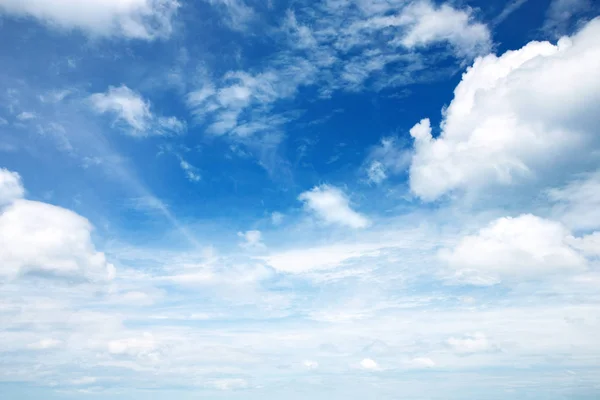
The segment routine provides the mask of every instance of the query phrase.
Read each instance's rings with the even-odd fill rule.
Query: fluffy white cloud
[[[6,204],[0,213],[0,275],[12,279],[24,274],[50,274],[96,280],[111,279],[115,273],[114,267],[106,261],[104,254],[96,251],[91,240],[92,227],[88,220],[71,211],[45,203],[21,199],[24,191],[18,174],[4,169],[0,169],[0,204]]]
[[[151,135],[180,134],[186,130],[186,124],[173,117],[159,117],[154,115],[151,111],[151,105],[138,93],[125,86],[115,87],[110,86],[106,93],[95,93],[89,97],[90,103],[94,111],[102,114],[107,113],[112,114],[115,118],[115,122],[126,127],[125,131],[132,136],[137,137],[143,137]]]
[[[373,371],[381,369],[380,368],[378,364],[378,363],[373,360],[369,358],[365,358],[360,362],[360,366],[362,369],[369,370],[373,370]]]
[[[19,174],[0,167],[0,206],[8,204],[24,196],[25,191],[22,185],[21,178]]]
[[[485,352],[492,350],[494,348],[486,336],[486,335],[480,332],[475,332],[475,333],[466,335],[463,337],[455,338],[457,337],[452,337],[447,340],[447,344],[458,354],[469,354]]]
[[[475,56],[489,51],[491,44],[490,33],[486,25],[474,21],[469,10],[458,10],[447,4],[436,7],[431,1],[421,1],[412,4],[405,8],[399,17],[399,21],[403,26],[408,24],[409,28],[400,41],[403,45],[409,48],[428,45],[434,42],[449,42],[460,56]]]
[[[114,276],[114,267],[106,261],[104,254],[96,251],[91,240],[92,227],[88,220],[71,211],[45,203],[19,199],[5,208],[0,215],[0,242],[4,243],[0,248],[0,274],[12,278],[29,273],[42,274],[46,273],[70,277],[79,277],[96,280],[105,280]]]
[[[463,237],[454,248],[442,250],[439,257],[456,271],[456,279],[473,284],[493,284],[505,279],[539,277],[563,271],[580,271],[586,268],[588,261],[570,244],[574,238],[562,224],[528,214],[513,218],[508,217],[497,219],[474,235]]]
[[[313,370],[318,368],[319,366],[318,362],[309,360],[305,360],[303,363],[304,367],[310,370]]]
[[[306,209],[314,213],[325,222],[329,224],[336,224],[353,228],[364,228],[369,225],[369,221],[366,217],[351,209],[348,197],[339,188],[324,184],[303,193],[297,198],[305,204]]]
[[[591,234],[584,236],[580,238],[574,238],[571,243],[573,247],[577,248],[589,257],[600,257],[600,232],[595,232]]]
[[[172,30],[172,19],[179,6],[178,0],[0,0],[0,11],[14,16],[22,16],[33,17],[50,26],[65,30],[78,29],[94,36],[119,36],[138,39],[150,40],[160,37],[168,36]]]
[[[432,200],[454,189],[471,189],[494,183],[507,184],[524,177],[536,178],[558,172],[561,166],[584,162],[591,149],[599,146],[597,135],[597,111],[600,107],[600,45],[597,38],[600,34],[600,19],[594,19],[572,38],[562,38],[556,46],[548,42],[531,42],[519,50],[507,52],[499,57],[492,55],[477,59],[464,75],[454,92],[454,98],[444,113],[440,136],[433,139],[429,120],[425,119],[411,129],[415,152],[410,169],[410,185],[413,192],[425,200]]]

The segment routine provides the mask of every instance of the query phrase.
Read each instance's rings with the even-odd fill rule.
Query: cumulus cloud
[[[486,25],[473,20],[470,10],[458,10],[447,4],[443,4],[437,7],[431,1],[422,1],[411,4],[405,8],[399,17],[399,24],[410,26],[400,41],[403,45],[409,48],[428,45],[433,42],[449,42],[460,56],[474,56],[488,52],[491,46],[491,40],[490,33]]]
[[[304,203],[307,210],[313,213],[327,224],[336,224],[353,228],[364,228],[370,224],[369,220],[361,214],[353,210],[350,206],[350,201],[343,191],[335,187],[323,184],[301,194],[298,199]]]
[[[115,117],[115,121],[119,126],[123,127],[125,132],[134,137],[143,137],[154,135],[180,134],[186,131],[186,124],[174,117],[162,117],[154,115],[151,111],[151,104],[147,101],[138,93],[123,85],[119,87],[111,87],[104,93],[96,93],[90,96],[89,99],[93,110],[101,114],[109,114]]]
[[[158,38],[168,36],[172,30],[172,19],[179,6],[179,2],[175,0],[0,0],[0,12],[19,17],[32,17],[49,26],[61,29],[65,31],[77,29],[93,36],[117,36],[134,39],[152,40]]]
[[[0,275],[12,279],[24,274],[50,274],[60,276],[98,280],[111,279],[115,273],[114,267],[107,262],[104,254],[96,251],[91,239],[92,227],[88,220],[69,210],[44,203],[22,199],[24,191],[18,174],[2,169],[0,173],[0,199],[7,204],[0,212]]]
[[[433,200],[456,189],[472,189],[492,184],[508,185],[527,178],[532,179],[554,174],[563,166],[574,168],[587,160],[585,154],[591,155],[590,149],[599,147],[596,132],[596,111],[600,106],[600,44],[597,39],[600,34],[600,19],[594,19],[572,38],[563,38],[555,45],[548,42],[531,42],[519,50],[507,52],[501,56],[490,55],[477,59],[464,75],[454,92],[454,98],[445,111],[439,137],[433,138],[429,119],[424,119],[409,131],[414,140],[414,154],[410,169],[410,186],[412,191],[425,200]],[[554,161],[548,164],[549,156]]]
[[[8,204],[15,200],[24,197],[25,191],[21,181],[21,178],[19,174],[0,167],[0,206]]]
[[[573,247],[577,248],[581,251],[586,255],[590,257],[600,257],[600,232],[595,232],[591,234],[587,235],[580,238],[574,238],[572,242]]]
[[[377,362],[369,358],[365,358],[360,362],[360,366],[362,369],[374,371],[379,370],[380,368]]]
[[[455,277],[461,281],[473,284],[494,284],[506,279],[541,277],[559,272],[580,271],[586,269],[587,261],[571,244],[573,237],[566,227],[557,222],[527,214],[514,218],[509,217],[496,219],[476,234],[463,237],[454,248],[441,250],[440,258],[456,271]]]

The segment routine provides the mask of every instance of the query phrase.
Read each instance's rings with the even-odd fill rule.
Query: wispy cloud
[[[134,137],[144,137],[154,135],[181,134],[186,131],[186,124],[174,117],[167,117],[155,116],[151,111],[151,106],[149,102],[143,99],[141,95],[126,86],[114,87],[110,86],[105,93],[96,93],[90,96],[89,100],[93,110],[101,114],[109,114],[113,115],[117,124],[123,127],[125,132]]]

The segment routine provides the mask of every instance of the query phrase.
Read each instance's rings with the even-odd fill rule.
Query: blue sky
[[[595,399],[600,395],[600,296],[600,139],[597,128],[600,105],[600,7],[592,0],[439,1],[405,0],[252,1],[248,0],[0,0],[0,360],[0,398],[11,400],[36,398],[225,399]]]

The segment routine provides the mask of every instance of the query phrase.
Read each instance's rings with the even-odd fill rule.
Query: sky
[[[600,393],[600,67],[600,4],[595,0],[266,0],[0,0],[0,397],[4,400],[47,399],[235,399],[454,400],[599,399]]]

